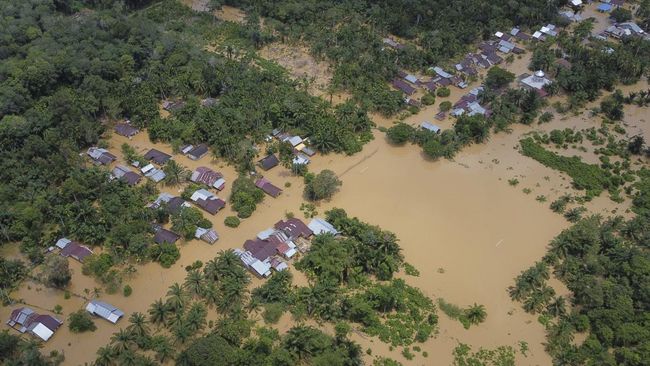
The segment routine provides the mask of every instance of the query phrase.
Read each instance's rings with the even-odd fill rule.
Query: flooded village
[[[10,294],[13,304],[0,308],[0,316],[15,333],[42,340],[42,352],[56,351],[65,356],[64,365],[92,365],[98,349],[110,343],[115,333],[128,326],[128,317],[135,312],[147,314],[151,304],[165,296],[171,285],[184,283],[189,269],[198,261],[205,264],[222,251],[233,250],[251,276],[250,290],[259,287],[280,271],[291,271],[294,286],[308,286],[310,278],[293,267],[318,235],[340,235],[339,230],[325,219],[325,211],[341,207],[351,216],[396,234],[405,262],[419,270],[418,277],[400,271],[395,275],[428,297],[463,306],[482,303],[488,314],[484,322],[469,329],[439,311],[437,332],[418,346],[422,352],[410,360],[400,349],[364,333],[356,324],[349,336],[362,347],[364,361],[370,365],[377,357],[387,357],[406,365],[452,365],[454,360],[453,350],[460,344],[489,349],[505,346],[526,350],[516,354],[516,365],[551,365],[552,359],[545,349],[546,330],[537,315],[525,312],[507,293],[515,277],[546,255],[548,242],[572,224],[549,208],[549,203],[567,195],[581,196],[567,175],[520,153],[520,139],[564,128],[579,131],[601,127],[601,119],[591,112],[601,101],[591,102],[577,112],[555,113],[553,105],[565,101],[565,95],[548,95],[544,88],[556,75],[538,70],[529,70],[535,40],[558,36],[559,28],[550,24],[526,33],[518,28],[503,29],[478,45],[476,50],[449,64],[433,65],[421,74],[404,69],[389,84],[403,93],[408,109],[396,118],[371,113],[373,139],[354,155],[319,153],[307,137],[277,128],[256,146],[255,170],[247,173],[264,197],[250,217],[237,219],[238,224],[227,225],[228,218],[238,216],[229,199],[239,172],[223,158],[216,158],[207,144],[177,145],[150,140],[150,130],[136,127],[127,120],[108,121],[100,143],[79,155],[87,166],[101,166],[114,178],[135,187],[153,183],[158,192],[147,208],[178,212],[191,207],[198,209],[211,227],[197,227],[192,239],[172,230],[170,223],[153,226],[153,242],[177,245],[181,257],[167,268],[154,261],[121,263],[122,282],[116,291],[107,291],[105,285],[82,271],[84,259],[101,254],[103,249],[64,236],[52,242],[45,255],[67,258],[73,276],[66,290],[47,287],[35,277],[25,279],[19,288]],[[487,72],[496,65],[517,75],[511,86],[537,91],[546,101],[543,111],[555,114],[546,124],[516,125],[490,136],[488,142],[466,146],[451,159],[431,160],[417,145],[392,143],[384,132],[398,122],[435,133],[454,128],[457,116],[491,115],[491,106],[480,101]],[[351,96],[327,90],[333,74],[327,62],[313,60],[304,45],[274,44],[266,45],[259,56],[285,67],[292,78],[309,80],[308,92],[337,105]],[[311,173],[330,169],[343,182],[337,193],[306,210],[305,179],[281,161],[278,153],[267,148],[281,142],[292,145],[292,166],[305,164]],[[566,17],[595,18],[593,34],[613,38],[637,28],[612,24],[605,9],[598,2],[586,4],[580,12],[567,12]],[[614,203],[606,193],[582,204],[588,214],[631,216],[630,198]],[[647,107],[625,105],[625,138],[641,135],[650,142]],[[259,309],[250,315],[256,324],[269,326],[284,334],[297,323],[314,324],[333,334],[332,324],[295,319],[286,311],[276,324],[266,324]],[[92,315],[97,329],[91,333],[73,333],[66,324],[71,314],[83,309]],[[572,146],[553,150],[566,157],[576,155],[589,164],[601,163],[593,147]],[[172,161],[184,169],[179,184],[166,184],[165,165]],[[182,99],[161,100],[160,115],[165,118],[184,108]],[[226,5],[216,15],[228,21],[244,22],[244,13]],[[17,243],[0,247],[2,258],[25,259]],[[634,85],[617,86],[625,94],[648,90],[646,79]],[[387,50],[404,47],[399,37],[390,36],[382,40]],[[558,295],[571,296],[565,285],[551,276],[551,284]],[[147,162],[130,161],[123,152],[126,144]],[[197,11],[208,11],[207,4],[199,1],[182,1]],[[207,98],[200,108],[219,108],[219,100]],[[637,169],[648,166],[648,157],[640,157],[631,163]],[[214,308],[208,308],[208,321],[223,317]],[[436,96],[433,103],[424,103],[430,95]],[[123,289],[128,284],[128,297]]]

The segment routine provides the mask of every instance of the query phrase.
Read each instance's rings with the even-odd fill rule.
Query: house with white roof
[[[313,218],[307,225],[310,230],[316,235],[328,233],[334,235],[338,235],[339,231],[331,224],[325,220],[320,218]]]
[[[107,320],[114,324],[122,317],[125,316],[123,312],[114,306],[105,302],[97,300],[91,300],[86,306],[86,310],[93,315],[98,316]]]

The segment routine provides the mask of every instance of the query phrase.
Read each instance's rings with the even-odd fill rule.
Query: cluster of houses
[[[288,133],[283,132],[279,129],[274,129],[271,136],[269,138],[273,137],[279,141],[284,142],[291,144],[293,151],[294,156],[293,161],[294,164],[310,164],[310,157],[313,157],[316,153],[315,149],[308,146],[309,140],[296,135],[292,135]]]
[[[482,115],[488,118],[491,114],[491,110],[487,107],[482,106],[480,102],[478,97],[480,93],[484,90],[484,86],[480,86],[473,89],[468,93],[464,95],[454,104],[452,109],[451,114],[456,117],[466,114],[470,116],[477,115]],[[437,114],[436,118],[439,119],[444,118],[444,116],[438,116]]]
[[[183,209],[192,206],[182,198],[163,192],[158,195],[155,201],[147,205],[148,208],[155,209],[163,209],[170,214],[177,214]],[[153,241],[159,244],[166,243],[174,243],[181,238],[179,235],[158,225],[154,225],[153,228],[155,233]],[[219,238],[217,232],[213,229],[197,227],[195,234],[195,238],[206,242],[213,245]],[[203,200],[199,202],[198,196],[206,193],[195,194],[191,197],[197,198],[196,204],[201,208],[211,213],[211,211],[217,212],[212,205],[215,204],[212,202],[204,202],[212,200]],[[219,199],[221,208],[225,207],[225,202]],[[201,189],[196,192],[203,191],[208,191],[204,189]]]
[[[28,307],[21,307],[13,310],[6,324],[21,333],[27,333],[43,341],[48,341],[60,327],[63,323],[63,321],[51,315],[37,313],[32,309]],[[117,308],[105,302],[97,300],[91,300],[85,307],[86,311],[95,316],[105,319],[114,324],[125,314]]]
[[[326,233],[338,235],[338,231],[328,222],[319,218],[315,218],[308,224],[297,218],[290,218],[286,220],[280,220],[271,228],[262,231],[254,238],[245,242],[242,249],[238,248],[234,250],[241,260],[242,264],[255,275],[261,278],[267,278],[272,274],[272,270],[281,271],[288,269],[287,261],[292,259],[299,253],[304,253],[309,250],[310,244],[309,240],[312,236]]]
[[[605,30],[604,35],[612,37],[616,39],[622,39],[630,37],[639,37],[650,41],[650,36],[639,26],[633,22],[625,22],[623,23],[617,23],[610,26]]]

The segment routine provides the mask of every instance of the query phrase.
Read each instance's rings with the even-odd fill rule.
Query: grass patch
[[[610,181],[605,172],[597,166],[585,163],[578,157],[565,157],[545,149],[531,138],[520,140],[521,150],[522,154],[531,158],[550,168],[561,171],[569,175],[573,180],[572,184],[577,189],[586,190],[586,196],[590,198],[597,196],[604,190],[610,188]]]

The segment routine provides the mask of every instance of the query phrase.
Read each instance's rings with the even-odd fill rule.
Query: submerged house
[[[238,255],[243,265],[259,278],[268,278],[271,274],[271,261],[261,261],[254,257],[251,252],[238,249],[234,249],[234,253]]]
[[[107,320],[114,324],[122,317],[124,316],[124,313],[119,309],[112,305],[102,301],[96,300],[91,300],[86,306],[85,308],[89,313]]]
[[[255,185],[267,194],[275,198],[276,198],[282,193],[282,189],[272,184],[271,182],[264,178],[259,178],[255,183]]]
[[[301,220],[297,218],[290,218],[285,221],[281,220],[277,222],[274,226],[275,229],[280,231],[284,233],[289,239],[293,240],[300,237],[307,239],[313,235],[313,231]]]
[[[279,160],[275,154],[271,154],[258,161],[260,167],[264,170],[267,171],[271,169],[279,164]]]
[[[171,159],[171,155],[165,153],[156,149],[150,149],[144,156],[145,159],[153,161],[159,165],[164,165],[167,161]]]
[[[96,165],[109,165],[118,158],[107,150],[107,149],[95,147],[92,147],[87,150],[87,154],[92,160]]]
[[[162,192],[155,201],[146,207],[156,209],[164,207],[167,213],[174,214],[180,212],[183,207],[191,207],[190,204],[180,197],[174,196],[168,193]]]
[[[195,232],[195,238],[198,239],[202,240],[209,244],[214,244],[219,238],[218,234],[215,230],[198,227],[197,228]]]
[[[405,81],[401,79],[397,78],[391,82],[391,84],[395,89],[399,90],[408,95],[411,95],[415,93],[416,89]]]
[[[158,244],[168,243],[169,244],[173,244],[180,239],[180,235],[177,234],[169,230],[163,228],[159,228],[156,232],[154,236],[154,241]]]
[[[426,121],[419,126],[423,129],[430,131],[430,132],[439,133],[441,129],[438,126]]]
[[[57,241],[56,246],[61,250],[59,254],[62,256],[67,258],[70,257],[82,263],[86,257],[90,256],[94,252],[86,246],[74,241],[72,241],[66,238],[62,238]]]
[[[12,311],[10,318],[6,324],[22,333],[26,332],[44,341],[49,340],[56,331],[63,323],[61,320],[49,315],[42,315],[27,307],[22,307]]]
[[[139,129],[135,127],[134,127],[128,122],[124,123],[118,123],[115,127],[114,129],[117,134],[126,137],[130,138],[138,133],[139,133]]]
[[[214,215],[219,211],[225,207],[226,202],[222,200],[212,193],[204,189],[199,189],[192,194],[191,199],[197,205],[201,208],[207,212]]]
[[[190,177],[190,181],[197,183],[201,183],[214,188],[221,190],[225,187],[226,182],[222,174],[211,169],[207,167],[199,167],[193,171]]]
[[[112,174],[115,178],[125,182],[129,185],[133,186],[138,184],[142,177],[138,174],[132,171],[127,167],[123,165],[119,165],[112,170]]]
[[[331,224],[325,220],[320,218],[313,218],[307,226],[312,231],[314,235],[327,234],[338,235],[339,231]]]
[[[207,154],[209,150],[207,145],[205,144],[200,144],[196,146],[194,146],[185,154],[192,160],[198,160],[200,159]]]

